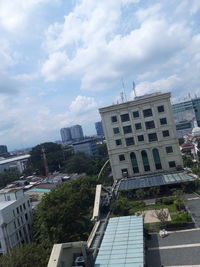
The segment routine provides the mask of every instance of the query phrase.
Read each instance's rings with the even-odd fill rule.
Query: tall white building
[[[17,188],[12,188],[8,189],[6,188],[0,190],[0,254],[9,252],[10,249],[18,245],[28,243],[31,241],[31,225],[32,211],[30,203],[29,197],[23,193],[23,189]]]
[[[69,127],[65,128],[63,128],[60,130],[61,138],[63,143],[66,143],[72,140],[71,131]]]
[[[83,133],[82,126],[80,125],[75,125],[70,127],[71,132],[71,136],[73,140],[78,140],[83,139],[84,135],[83,137]]]
[[[170,93],[158,93],[154,94],[135,98],[135,100],[102,108],[99,110],[101,115],[105,134],[112,171],[114,179],[120,179],[125,176],[128,177],[163,171],[172,171],[182,167],[182,159],[176,135],[176,131],[170,100]]]

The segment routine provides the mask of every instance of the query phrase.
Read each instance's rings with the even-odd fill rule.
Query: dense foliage
[[[34,243],[30,243],[32,244],[25,245],[22,247],[17,247],[11,250],[10,253],[0,256],[0,267],[37,267],[42,267],[47,266],[48,259],[49,255],[49,251],[45,249],[41,246]]]
[[[8,184],[14,181],[19,179],[20,175],[19,171],[17,170],[19,169],[13,168],[9,169],[4,171],[5,172],[0,173],[0,188],[4,187]]]
[[[92,210],[94,201],[95,187],[96,183],[96,179],[92,177],[84,177],[64,184],[59,188],[46,195],[42,200],[37,209],[34,216],[34,237],[36,241],[46,247],[50,247],[53,243],[76,241],[82,240],[86,240],[90,232],[92,225],[90,220],[92,215]]]

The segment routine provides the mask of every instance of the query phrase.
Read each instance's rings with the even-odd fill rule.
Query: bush
[[[165,198],[156,199],[156,204],[161,204],[170,205],[174,203],[174,197],[163,197]]]
[[[186,223],[191,221],[191,216],[187,213],[181,213],[179,214],[170,216],[172,217],[172,222],[179,223]]]
[[[177,209],[180,210],[185,209],[184,201],[181,199],[178,199],[174,200],[174,203]]]

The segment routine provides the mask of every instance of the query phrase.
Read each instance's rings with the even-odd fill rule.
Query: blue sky
[[[200,0],[103,0],[99,1],[89,0],[6,0],[0,0],[0,124],[0,143],[7,145],[9,150],[16,148],[32,146],[45,141],[52,141],[60,139],[59,128],[76,124],[81,124],[86,135],[95,134],[94,122],[99,120],[98,108],[120,101],[120,93],[124,86],[127,100],[133,99],[132,86],[132,80],[136,82],[136,90],[138,95],[158,91],[164,92],[171,91],[173,101],[183,100],[188,94],[200,96]]]

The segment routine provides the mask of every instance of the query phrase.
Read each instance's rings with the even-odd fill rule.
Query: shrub
[[[174,200],[174,197],[166,197],[162,198],[156,199],[156,204],[162,204],[169,205],[173,204]]]

